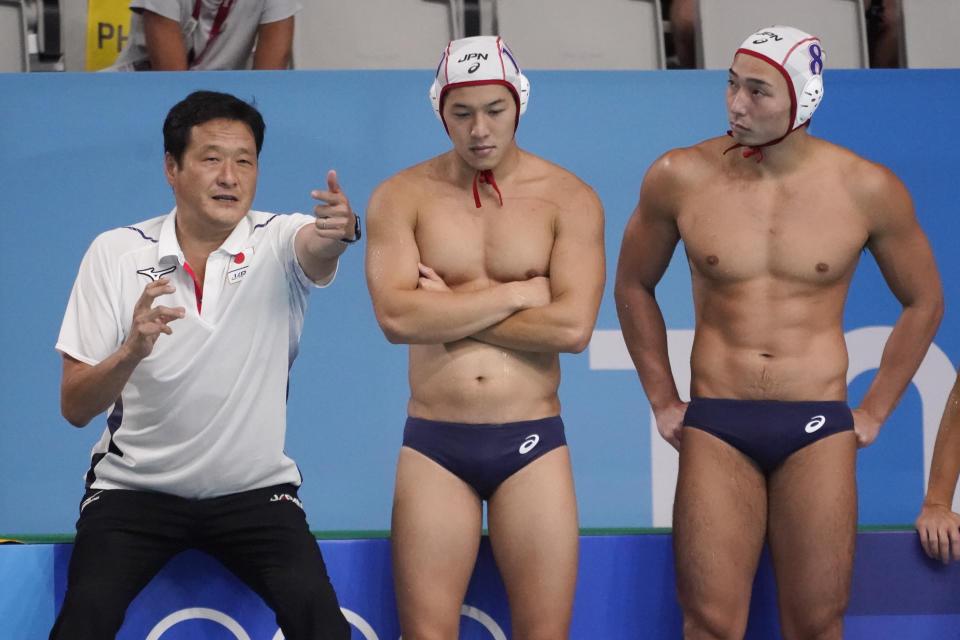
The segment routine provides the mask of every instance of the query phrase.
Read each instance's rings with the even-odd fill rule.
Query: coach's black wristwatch
[[[361,220],[359,214],[355,214],[355,225],[354,229],[355,237],[352,239],[341,238],[342,242],[350,244],[355,242],[361,239]]]

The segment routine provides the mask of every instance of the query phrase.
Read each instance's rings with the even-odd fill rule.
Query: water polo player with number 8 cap
[[[760,143],[747,144],[739,141],[727,151],[746,145],[745,157],[756,156],[758,162],[763,158],[762,148],[777,144],[798,128],[809,124],[812,115],[821,102],[824,90],[822,76],[825,55],[819,38],[792,27],[782,26],[772,26],[758,31],[746,38],[735,53],[753,56],[772,65],[786,80],[791,102],[789,122],[786,131],[772,140]],[[727,133],[737,139],[736,131],[732,129]]]
[[[672,520],[674,560],[685,637],[742,638],[746,630],[755,571],[765,541],[773,563],[783,638],[841,639],[850,588],[857,523],[856,449],[873,441],[922,361],[942,315],[942,293],[933,256],[904,185],[887,169],[837,145],[810,135],[806,126],[822,95],[823,50],[815,37],[791,27],[768,27],[749,36],[733,56],[725,100],[732,138],[745,153],[730,153],[730,137],[720,136],[664,153],[646,172],[637,206],[624,231],[614,292],[622,331],[662,437],[680,451]],[[857,408],[847,406],[848,357],[844,328],[844,307],[853,276],[864,248],[873,255],[894,296],[873,300],[900,310],[874,378]],[[673,378],[666,324],[655,292],[681,240],[690,268],[695,328],[690,351],[689,402],[684,402]]]

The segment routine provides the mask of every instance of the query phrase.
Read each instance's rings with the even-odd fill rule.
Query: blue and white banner
[[[664,534],[581,536],[578,582],[570,637],[576,640],[622,640],[678,638],[682,635],[682,620],[675,596],[675,579],[669,536]],[[960,625],[960,564],[943,566],[924,556],[913,532],[859,533],[851,596],[843,636],[849,640],[942,640],[955,637]],[[193,550],[176,556],[132,602],[117,640],[283,640],[274,617],[263,601],[211,557]],[[67,567],[72,544],[0,546],[0,638],[15,640],[46,638],[64,594]],[[352,640],[398,640],[400,636],[390,570],[389,541],[375,540],[324,540],[319,543],[343,612],[352,626]],[[460,640],[506,640],[512,636],[505,592],[495,566],[489,541],[485,536],[461,612]],[[768,554],[763,554],[755,582],[746,640],[776,640],[780,637],[774,577]]]

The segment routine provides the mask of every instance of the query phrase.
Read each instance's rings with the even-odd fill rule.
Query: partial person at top
[[[294,30],[294,15],[302,8],[299,0],[138,0],[131,0],[130,7],[132,12],[128,45],[121,51],[116,62],[106,70],[129,71],[235,70],[242,69],[274,70],[290,68]]]
[[[902,66],[900,52],[902,35],[901,0],[864,0],[865,22],[869,53],[869,68],[896,68]],[[664,17],[669,20],[671,37],[667,42],[672,45],[672,53],[668,61],[669,68],[693,69],[698,67],[696,52],[697,30],[700,26],[697,20],[697,0],[663,0]]]
[[[903,29],[901,11],[901,0],[865,0],[864,4],[866,15],[866,28],[868,41],[870,68],[897,68],[902,66],[901,54]]]

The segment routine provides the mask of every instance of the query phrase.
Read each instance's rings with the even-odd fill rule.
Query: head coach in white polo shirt
[[[165,172],[177,206],[169,214],[100,234],[87,251],[72,290],[56,347],[63,357],[61,405],[65,418],[79,428],[106,410],[107,428],[93,449],[69,572],[66,597],[50,638],[114,638],[128,604],[170,558],[188,547],[213,554],[270,605],[287,640],[347,639],[350,633],[296,494],[301,478],[295,463],[284,454],[287,375],[297,353],[309,289],[332,282],[341,253],[360,236],[360,224],[331,170],[326,191],[315,191],[314,216],[251,211],[264,132],[263,118],[254,107],[230,95],[204,91],[193,93],[171,109],[164,124]]]

